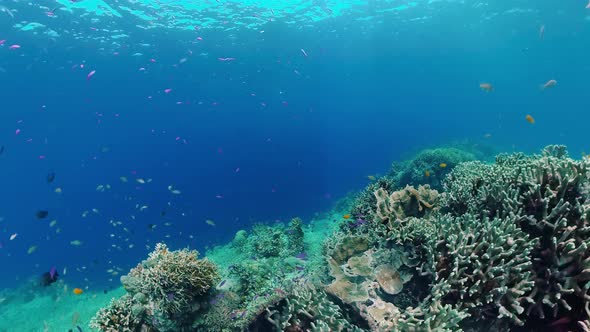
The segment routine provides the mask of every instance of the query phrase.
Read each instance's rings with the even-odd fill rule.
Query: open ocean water
[[[88,324],[92,314],[122,292],[120,277],[141,262],[162,241],[172,250],[188,247],[201,253],[231,242],[238,230],[249,230],[255,225],[286,225],[297,216],[308,226],[313,219],[337,223],[328,217],[375,179],[387,174],[393,161],[409,160],[423,149],[453,146],[470,151],[489,163],[500,152],[539,153],[546,144],[566,144],[571,158],[581,160],[590,149],[587,131],[590,123],[590,5],[584,0],[441,1],[371,0],[284,0],[278,1],[190,0],[0,0],[0,271],[0,331],[92,331]],[[71,320],[79,305],[92,300],[99,301],[85,316]],[[148,331],[187,331],[186,327],[164,327],[153,322]],[[193,325],[192,331],[222,331],[217,325]],[[42,274],[59,275],[48,285],[39,285]],[[358,328],[387,331],[405,328],[363,326]],[[55,309],[68,324],[53,323]],[[26,308],[40,297],[52,299]],[[228,278],[222,266],[218,282]],[[289,331],[314,330],[309,326]],[[27,316],[32,323],[15,318]]]

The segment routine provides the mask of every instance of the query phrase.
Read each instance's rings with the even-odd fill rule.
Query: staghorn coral
[[[332,331],[361,332],[363,329],[353,324],[347,320],[340,307],[333,303],[324,292],[308,282],[303,282],[296,285],[285,299],[266,309],[264,316],[264,325],[261,321],[256,322],[250,326],[249,330],[270,331],[311,331],[324,332]]]
[[[523,325],[524,302],[534,283],[530,255],[535,245],[535,241],[530,239],[525,233],[521,231],[513,220],[489,219],[480,220],[469,214],[456,218],[445,216],[436,222],[440,233],[437,248],[439,256],[436,268],[436,280],[432,292],[440,294],[442,303],[451,305],[470,314],[470,319],[479,324],[481,320],[493,320],[505,317],[517,325]]]
[[[590,304],[588,263],[590,256],[588,201],[589,174],[587,161],[576,161],[568,158],[566,148],[559,146],[549,146],[538,156],[526,156],[519,154],[497,156],[495,165],[486,165],[475,163],[459,165],[448,177],[445,184],[447,191],[445,210],[455,215],[467,212],[484,217],[511,218],[521,230],[538,243],[530,253],[532,263],[534,286],[524,298],[525,314],[539,319],[528,319],[524,324],[530,328],[562,319],[581,321],[590,317]]]

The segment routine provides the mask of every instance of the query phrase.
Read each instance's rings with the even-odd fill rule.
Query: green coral
[[[456,168],[448,177],[445,184],[447,191],[447,211],[455,215],[460,215],[467,212],[490,218],[498,217],[513,219],[521,230],[538,243],[530,254],[530,259],[533,263],[534,288],[524,298],[525,313],[539,318],[541,323],[565,317],[580,320],[590,317],[590,276],[588,272],[590,257],[590,236],[588,209],[589,165],[587,161],[578,161],[568,158],[564,147],[550,145],[540,156],[527,156],[520,154],[498,156],[494,165],[486,165],[479,163],[463,164]],[[536,320],[528,320],[528,324],[536,324]]]
[[[417,186],[421,184],[428,184],[434,189],[442,189],[442,181],[446,175],[456,166],[463,162],[475,160],[476,158],[475,154],[466,150],[453,147],[443,147],[441,148],[427,149],[419,152],[412,160],[401,163],[394,163],[388,175],[396,181],[398,188],[408,185],[413,186]]]
[[[481,320],[501,318],[505,317],[517,325],[523,325],[524,318],[525,294],[529,293],[534,284],[532,265],[530,255],[535,246],[535,241],[522,231],[513,220],[487,219],[480,220],[474,216],[467,214],[457,218],[446,216],[437,221],[440,239],[436,248],[439,255],[436,268],[436,281],[432,292],[441,294],[443,304],[450,304],[454,307],[469,312],[471,319],[477,322]]]
[[[302,283],[294,287],[289,296],[284,299],[275,305],[268,308],[264,314],[265,322],[255,322],[252,327],[256,326],[260,330],[266,331],[271,329],[275,331],[311,331],[315,332],[332,331],[360,332],[364,330],[350,323],[344,315],[340,307],[330,301],[325,293],[314,286],[307,283]]]

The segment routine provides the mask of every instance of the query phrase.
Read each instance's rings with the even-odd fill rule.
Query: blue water
[[[105,10],[104,1],[43,1],[31,3],[0,0],[0,19],[0,79],[0,144],[6,148],[0,159],[0,237],[1,286],[15,286],[56,266],[68,282],[96,287],[118,286],[120,281],[105,271],[114,267],[126,273],[160,240],[175,248],[187,246],[201,250],[230,240],[235,232],[258,222],[276,223],[298,215],[306,221],[367,184],[367,175],[385,174],[391,162],[421,149],[462,141],[503,151],[536,152],[546,144],[566,144],[574,158],[589,150],[586,132],[590,118],[588,93],[590,29],[590,11],[583,1],[513,1],[502,3],[447,1],[311,1],[263,2],[209,1],[200,8],[177,1],[105,1],[116,13]],[[493,83],[494,91],[487,93],[478,88],[481,82]],[[552,78],[559,84],[542,92],[540,86]],[[50,212],[47,218],[39,221],[34,213],[42,208]],[[122,7],[147,12],[153,20],[129,12]],[[49,171],[57,174],[53,184],[45,180]],[[533,126],[524,119],[528,113],[537,121]],[[110,190],[96,191],[97,186],[110,184]],[[539,38],[540,25],[545,25],[544,39]],[[81,247],[69,244],[74,239],[82,242]],[[136,179],[153,180],[142,185]]]

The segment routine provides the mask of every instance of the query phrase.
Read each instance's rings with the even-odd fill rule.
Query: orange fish
[[[535,119],[530,115],[526,115],[525,120],[526,118],[526,121],[532,124],[536,123],[535,122]]]
[[[445,163],[441,163],[439,166],[442,168],[446,168],[447,166],[447,164]]]
[[[84,294],[82,293],[84,292],[83,289],[79,288],[74,288],[73,290],[73,294],[78,295]]]
[[[543,90],[549,88],[554,87],[557,83],[557,81],[552,79],[548,81],[543,85],[542,84],[542,88]]]
[[[430,175],[430,170],[429,172],[428,170],[424,172],[425,177],[429,177]]]
[[[350,218],[350,214],[346,214],[342,217],[345,219],[349,219]]]
[[[488,83],[480,83],[479,87],[483,90],[487,92],[490,92],[494,90],[492,84]]]

